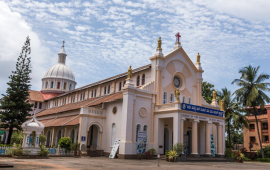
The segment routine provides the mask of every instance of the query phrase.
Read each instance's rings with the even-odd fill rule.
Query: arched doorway
[[[188,139],[187,144],[189,146],[185,147],[188,149],[188,154],[189,156],[192,152],[192,132],[190,129],[187,133],[188,138],[186,139]]]
[[[88,132],[87,141],[87,148],[91,150],[95,150],[99,148],[98,144],[99,140],[98,142],[99,136],[99,127],[96,125],[91,125]]]
[[[169,130],[166,128],[164,128],[164,155],[166,152],[167,149],[169,152]]]

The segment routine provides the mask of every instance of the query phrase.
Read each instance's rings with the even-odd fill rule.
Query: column
[[[218,144],[217,149],[217,155],[224,155],[223,148],[223,125],[218,125],[217,143]]]
[[[196,137],[198,137],[197,133],[198,135],[197,130],[197,126],[199,121],[197,120],[193,120],[192,123],[192,151],[191,155],[195,157],[199,157],[198,150],[198,138]]]
[[[180,143],[182,143],[183,145],[184,141],[184,123],[185,119],[183,118],[181,118],[180,121]]]
[[[210,129],[211,123],[209,122],[207,122],[205,126],[206,126],[206,131],[205,136],[206,134],[205,139],[205,155],[207,156],[211,156],[211,135],[210,137],[211,134]]]
[[[25,138],[24,145],[23,147],[28,148],[29,143],[30,139],[30,136],[31,132],[27,132],[23,135],[25,136],[24,140]]]
[[[42,133],[40,132],[36,132],[36,137],[35,144],[35,148],[38,148],[39,146],[39,135]]]
[[[100,151],[102,149],[101,145],[102,147],[102,131],[99,131],[99,143],[98,141],[99,144],[98,145]]]
[[[55,132],[56,128],[54,126],[52,129],[52,135],[50,145],[52,147],[54,143],[55,137]]]
[[[173,144],[181,142],[180,141],[180,123],[179,114],[178,114],[174,116],[173,119]]]

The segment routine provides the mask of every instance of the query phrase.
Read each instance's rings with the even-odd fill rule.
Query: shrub
[[[174,159],[178,156],[176,151],[172,150],[168,152],[170,153],[168,155],[169,159]]]
[[[40,148],[41,149],[38,153],[39,156],[48,156],[49,152],[48,148],[47,150],[46,147],[43,145],[41,145]]]
[[[46,140],[46,136],[45,135],[41,135],[40,134],[39,139],[40,144],[44,143]]]
[[[71,139],[68,137],[62,137],[59,141],[58,145],[62,148],[66,149],[64,150],[66,151],[70,151],[71,149]]]
[[[178,155],[183,152],[183,150],[184,144],[180,143],[176,143],[172,146],[172,150],[176,151]]]
[[[253,152],[250,152],[249,157],[251,160],[254,160],[258,158],[258,157],[257,153]]]
[[[225,157],[231,157],[232,156],[232,152],[231,149],[227,148],[226,147],[225,153]]]
[[[270,145],[266,145],[268,146],[265,146],[265,148],[263,148],[264,154],[265,159],[266,158],[270,158]],[[258,150],[257,153],[258,153],[258,157],[261,158],[262,157],[261,150]]]
[[[22,148],[15,148],[12,150],[12,154],[16,156],[23,156],[24,154],[24,153]]]
[[[259,158],[256,160],[263,162],[270,162],[270,158]]]
[[[149,152],[152,154],[150,155],[155,155],[156,150],[154,148],[151,148],[150,150],[149,148]]]
[[[80,145],[81,144],[76,141],[73,145],[72,143],[71,150],[72,150],[76,152],[77,152],[80,146]]]
[[[235,155],[235,158],[238,160],[243,160],[245,158],[244,154],[239,151],[237,151]]]
[[[15,143],[16,144],[22,144],[23,140],[23,132],[22,131],[20,132],[14,131],[16,132],[13,132],[11,139],[11,144]]]

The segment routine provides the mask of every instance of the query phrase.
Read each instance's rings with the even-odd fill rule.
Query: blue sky
[[[234,91],[238,86],[230,84],[234,79],[241,77],[238,73],[239,69],[250,64],[254,66],[261,66],[260,71],[270,74],[269,67],[270,61],[269,57],[270,51],[270,1],[254,0],[227,0],[205,1],[155,0],[143,0],[135,1],[113,0],[104,1],[100,0],[94,1],[56,1],[44,0],[39,1],[27,0],[23,1],[17,0],[0,1],[0,94],[6,93],[8,77],[15,68],[16,60],[27,35],[31,38],[32,56],[32,90],[41,90],[41,80],[48,69],[57,62],[57,55],[60,50],[63,40],[65,40],[65,47],[67,54],[67,64],[74,72],[78,87],[89,84],[126,71],[129,65],[135,68],[151,63],[149,59],[155,52],[158,37],[162,36],[162,46],[164,55],[173,50],[176,32],[180,32],[182,46],[193,62],[195,62],[197,53],[201,53],[201,61],[204,71],[203,76],[204,80],[214,84],[217,91],[226,86],[230,90]]]

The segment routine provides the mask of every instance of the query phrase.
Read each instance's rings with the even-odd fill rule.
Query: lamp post
[[[158,161],[158,167],[160,167],[159,163],[160,155],[160,154],[157,155]]]

